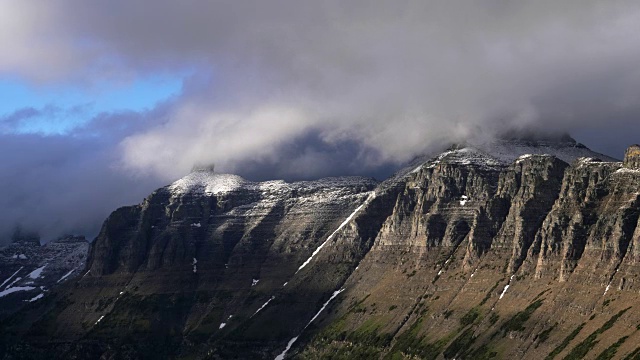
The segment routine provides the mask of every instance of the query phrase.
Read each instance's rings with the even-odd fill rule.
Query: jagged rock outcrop
[[[623,163],[593,152],[567,137],[555,139],[520,139],[454,147],[441,154],[404,170],[381,184],[363,178],[337,179],[289,184],[282,182],[252,183],[236,176],[218,175],[202,169],[152,194],[142,204],[117,210],[108,218],[92,247],[87,273],[43,302],[9,319],[2,345],[9,355],[27,347],[36,354],[66,357],[87,354],[104,357],[239,358],[310,358],[469,359],[508,358],[541,359],[638,355],[640,311],[637,307],[640,267],[640,176],[637,147],[630,147]],[[43,335],[56,342],[41,341]]]
[[[627,150],[626,149],[623,165],[626,168],[640,170],[640,145],[631,145]]]
[[[41,245],[38,237],[30,236],[14,236],[14,242],[0,250],[0,278],[2,282],[0,286],[0,319],[13,313],[26,305],[40,300],[53,289],[65,282],[70,281],[81,273],[85,266],[88,254],[89,244],[83,236],[65,236]]]

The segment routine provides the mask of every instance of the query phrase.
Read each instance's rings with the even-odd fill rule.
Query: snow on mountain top
[[[441,162],[454,163],[464,165],[474,164],[489,167],[494,167],[502,165],[504,163],[496,158],[488,154],[473,148],[469,147],[460,149],[452,150],[443,153],[434,160],[429,163],[428,167],[433,167]]]
[[[582,158],[589,161],[598,161],[615,162],[619,160],[597,153],[578,143],[568,141],[558,142],[542,141],[538,142],[511,140],[495,140],[490,142],[475,144],[469,144],[464,147],[446,151],[415,168],[412,172],[416,172],[423,167],[432,168],[442,162],[464,165],[472,164],[490,168],[507,166],[515,162],[522,161],[534,155],[545,155],[554,156],[563,161],[570,163]]]
[[[591,150],[567,136],[556,139],[539,140],[513,139],[501,139],[478,143],[470,141],[465,145],[450,149],[434,157],[425,155],[418,157],[381,184],[381,187],[390,186],[409,174],[418,172],[423,168],[432,168],[442,162],[464,165],[472,164],[490,169],[508,166],[517,161],[521,161],[533,155],[551,155],[570,164],[580,158],[588,158],[592,161],[617,162],[620,161]],[[336,177],[310,181],[303,181],[290,183],[280,180],[260,182],[252,182],[236,175],[214,173],[211,169],[197,169],[188,175],[168,186],[167,189],[174,195],[189,193],[212,195],[242,190],[258,191],[269,194],[295,190],[299,192],[314,191],[320,188],[354,186],[373,186],[378,184],[374,179],[361,177]]]
[[[289,183],[282,180],[276,180],[261,182],[252,182],[236,175],[226,174],[220,174],[209,171],[198,170],[191,173],[183,178],[176,181],[167,187],[170,192],[175,195],[187,193],[201,193],[207,195],[212,195],[229,192],[243,190],[257,191],[271,193],[295,190],[303,192],[306,191],[311,191],[322,188],[345,187],[364,185],[369,186],[375,186],[377,183],[374,179],[362,177],[332,177],[309,181],[302,181]]]
[[[249,182],[238,175],[224,174],[218,174],[207,171],[195,171],[176,181],[167,188],[173,193],[202,192],[206,194],[214,194],[233,191],[242,187]]]
[[[479,144],[473,144],[470,146],[483,152],[498,160],[504,164],[510,164],[521,156],[526,154],[541,155],[545,154],[554,156],[570,164],[577,159],[583,157],[599,158],[604,161],[611,162],[619,161],[615,159],[602,154],[597,153],[578,143],[570,141],[540,141],[536,142],[511,140],[495,140],[495,141]]]
[[[614,173],[621,174],[627,174],[640,175],[640,170],[638,169],[621,168],[615,171],[617,172]]]

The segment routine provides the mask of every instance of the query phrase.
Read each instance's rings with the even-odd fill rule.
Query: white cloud
[[[565,0],[517,1],[496,0],[316,1],[283,0],[229,1],[118,0],[108,1],[62,0],[53,2],[0,0],[0,76],[21,79],[36,85],[74,84],[80,87],[158,74],[189,74],[181,94],[146,114],[103,115],[88,125],[84,136],[99,134],[109,138],[93,156],[73,149],[55,152],[74,164],[88,164],[100,175],[116,154],[126,169],[159,175],[163,181],[181,176],[196,164],[215,163],[217,169],[263,178],[293,178],[346,174],[377,174],[449,140],[467,136],[488,136],[511,127],[535,126],[551,130],[570,130],[599,144],[596,149],[619,157],[627,143],[639,141],[640,94],[640,2],[634,1]],[[73,192],[72,186],[63,187],[67,174],[83,174],[80,165],[59,168],[60,182],[57,193]],[[26,194],[35,194],[41,183],[11,181]],[[116,194],[129,182],[113,178],[105,193]],[[38,202],[31,199],[20,215],[27,220]],[[68,202],[69,209],[86,207],[87,202]],[[128,201],[135,193],[124,190],[120,202]],[[35,163],[49,152],[32,156]],[[55,213],[55,197],[47,209]],[[29,148],[12,144],[12,151]],[[86,197],[92,196],[91,189],[84,189]]]

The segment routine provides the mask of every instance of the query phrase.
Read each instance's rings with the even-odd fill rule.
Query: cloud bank
[[[86,128],[111,139],[104,149],[104,163],[93,168],[114,166],[120,171],[142,175],[152,183],[172,180],[188,172],[194,165],[215,163],[218,171],[233,172],[255,179],[280,178],[293,179],[345,174],[371,174],[381,176],[417,154],[436,148],[449,141],[471,136],[490,136],[507,128],[530,127],[552,131],[568,131],[595,149],[619,157],[627,144],[640,141],[640,67],[640,4],[636,1],[445,1],[292,1],[115,0],[96,4],[78,0],[63,0],[44,4],[33,0],[0,2],[0,74],[19,78],[41,87],[65,83],[89,88],[106,80],[123,82],[156,74],[175,74],[185,77],[181,94],[147,114],[132,116],[122,132],[100,132],[100,121],[113,121],[108,115],[89,123]],[[70,158],[80,156],[71,150]]]

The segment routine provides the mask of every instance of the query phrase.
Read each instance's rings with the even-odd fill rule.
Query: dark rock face
[[[623,165],[627,168],[640,170],[640,145],[632,145],[626,150]]]
[[[38,301],[60,285],[72,280],[81,273],[85,266],[89,245],[85,238],[80,236],[65,236],[41,246],[38,237],[15,237],[16,242],[0,249],[0,277],[1,281],[0,292],[0,319],[9,315],[29,304]]]
[[[307,255],[324,235],[363,201],[376,184],[374,180],[361,178],[327,179],[318,181],[289,184],[283,182],[249,183],[238,177],[198,171],[170,186],[156,191],[140,205],[118,209],[107,220],[91,251],[90,276],[130,273],[141,271],[191,271],[196,258],[198,275],[224,270],[230,266],[247,266],[246,262],[259,262],[251,265],[259,267],[262,262],[276,259],[256,258],[270,252],[293,259]]]
[[[220,176],[202,170],[152,194],[140,205],[116,210],[107,220],[92,247],[86,275],[39,304],[8,319],[0,349],[11,355],[28,348],[32,353],[61,358],[85,356],[111,358],[274,358],[278,355],[299,358],[481,359],[498,358],[549,359],[636,355],[640,334],[635,327],[640,320],[638,275],[640,271],[640,171],[635,170],[636,153],[630,149],[623,164],[594,153],[569,138],[556,141],[507,141],[475,147],[458,147],[400,173],[381,184],[358,178],[288,184],[281,182],[251,183],[234,176]]]

